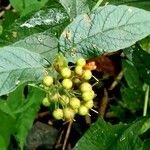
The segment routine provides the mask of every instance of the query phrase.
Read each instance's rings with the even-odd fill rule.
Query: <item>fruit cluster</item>
[[[88,81],[92,78],[92,74],[91,70],[85,69],[84,70],[84,66],[86,65],[86,63],[85,59],[81,58],[79,59],[78,59],[75,65],[70,67],[68,65],[64,67],[62,67],[58,70],[58,76],[55,80],[52,76],[48,75],[44,77],[43,82],[44,87],[46,88],[48,92],[45,98],[43,99],[42,104],[47,107],[51,106],[53,107],[54,106],[52,114],[55,119],[60,120],[60,119],[67,120],[73,120],[76,113],[82,116],[88,115],[89,111],[93,106],[94,105],[93,100],[95,96],[95,94],[93,90],[92,89],[92,85]]]

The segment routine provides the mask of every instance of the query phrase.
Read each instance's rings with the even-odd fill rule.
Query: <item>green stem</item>
[[[77,95],[81,95],[82,94],[74,91],[72,92]]]
[[[25,0],[22,0],[23,4],[23,8],[25,9]]]
[[[100,82],[96,82],[91,86],[93,87],[99,83]]]
[[[45,89],[34,84],[27,84],[30,86],[34,87],[47,93],[47,89],[46,91]]]
[[[94,7],[93,7],[92,11],[98,8],[102,2],[104,0],[98,0],[98,1]]]
[[[98,83],[99,81],[93,74],[92,76]]]
[[[147,85],[145,94],[144,107],[143,112],[143,116],[146,116],[147,114],[148,103],[149,97],[149,86]]]

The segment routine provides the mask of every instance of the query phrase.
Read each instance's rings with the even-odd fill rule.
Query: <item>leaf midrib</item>
[[[104,33],[108,32],[112,30],[117,30],[115,29],[122,28],[128,26],[132,26],[138,24],[145,24],[150,23],[150,22],[146,21],[144,22],[139,22],[125,25],[118,26],[115,28],[111,28],[107,30],[104,30],[100,32],[97,32],[97,33],[87,37],[88,38],[85,38],[79,42],[78,43],[74,43],[75,46],[87,40],[88,39],[89,39],[98,35],[99,34],[106,34]],[[131,32],[131,34],[132,34],[132,33]],[[134,32],[134,34],[135,34],[135,33]],[[138,35],[138,34],[137,33],[137,35]]]

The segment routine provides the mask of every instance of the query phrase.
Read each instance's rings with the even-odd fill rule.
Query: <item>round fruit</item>
[[[86,107],[82,105],[83,106],[80,106],[78,113],[82,116],[88,115],[89,109]]]
[[[58,120],[63,119],[63,110],[59,108],[57,109],[55,109],[52,114],[54,118]]]
[[[86,103],[82,104],[89,109],[91,109],[94,105],[94,104],[93,100],[89,100],[91,101],[87,101]]]
[[[74,77],[73,82],[76,86],[80,85],[81,82],[79,78],[75,78]]]
[[[59,98],[60,98],[60,95],[57,91],[51,98],[53,101],[58,102]]]
[[[90,85],[88,82],[83,82],[80,86],[80,91],[82,92],[89,91],[93,90],[92,89],[91,83]]]
[[[69,79],[64,79],[62,82],[62,86],[66,89],[71,89],[73,85],[72,81]]]
[[[60,72],[61,68],[67,66],[67,62],[65,57],[61,54],[57,54],[53,62],[55,70],[59,72]]]
[[[75,68],[75,72],[76,74],[81,76],[83,72],[83,70],[81,66],[76,66]]]
[[[86,64],[86,60],[83,58],[79,58],[76,63],[78,65],[76,66],[81,66],[82,67]]]
[[[90,80],[92,77],[92,72],[89,70],[84,70],[82,77],[84,80]]]
[[[78,113],[78,109],[74,109],[75,114]]]
[[[64,108],[63,113],[65,120],[72,120],[74,118],[75,114],[74,110],[70,108]]]
[[[82,93],[82,99],[87,102],[88,101],[90,101],[94,99],[95,93],[94,95],[93,91],[86,91]]]
[[[45,97],[42,101],[43,106],[48,107],[50,106],[50,103],[47,97]]]
[[[78,109],[80,106],[80,101],[77,97],[73,97],[70,99],[70,103],[69,103],[72,108],[74,109]]]
[[[52,85],[53,83],[53,78],[50,76],[46,76],[45,78],[44,76],[43,83],[44,85],[48,87]]]
[[[66,67],[65,67],[61,69],[60,74],[61,72],[62,77],[67,78],[71,77],[71,72],[70,68]]]
[[[68,104],[69,102],[69,97],[65,95],[62,95],[60,101],[61,104],[64,105]]]

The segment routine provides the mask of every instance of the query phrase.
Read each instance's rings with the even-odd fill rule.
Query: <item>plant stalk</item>
[[[149,86],[147,84],[146,88],[145,97],[144,103],[143,116],[146,116],[147,114],[148,103],[149,97]]]
[[[94,7],[93,7],[92,11],[98,8],[102,2],[104,0],[98,0],[98,1]]]

